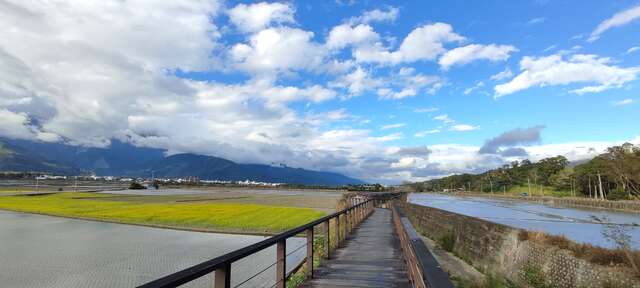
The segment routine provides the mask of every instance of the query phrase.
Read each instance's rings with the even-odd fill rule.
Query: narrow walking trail
[[[410,283],[407,277],[399,241],[396,235],[392,221],[391,211],[387,209],[376,208],[374,212],[365,220],[343,244],[343,248],[338,249],[332,258],[314,272],[314,278],[306,282],[302,287],[410,287]]]

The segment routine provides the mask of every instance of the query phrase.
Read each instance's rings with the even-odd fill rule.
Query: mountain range
[[[325,185],[334,186],[350,184],[361,184],[365,182],[338,173],[317,171],[281,166],[274,166],[259,164],[243,164],[216,157],[193,154],[177,154],[165,157],[165,150],[153,148],[139,147],[113,139],[111,145],[105,148],[85,147],[56,143],[0,138],[0,171],[33,172],[41,172],[66,175],[76,175],[82,173],[93,173],[99,176],[151,177],[152,172],[157,178],[175,178],[191,176],[211,180],[238,181],[250,180],[263,182],[314,185]]]

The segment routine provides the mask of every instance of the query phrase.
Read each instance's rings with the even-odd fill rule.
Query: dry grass
[[[607,249],[587,244],[577,243],[562,236],[551,235],[543,232],[533,231],[525,231],[523,230],[519,232],[518,237],[520,241],[526,241],[528,240],[533,242],[557,247],[561,249],[570,251],[576,257],[587,261],[591,263],[608,266],[621,266],[633,268],[633,263],[630,262],[635,260],[635,263],[640,263],[640,251],[626,251],[623,249]],[[634,260],[630,260],[628,256],[629,256]]]

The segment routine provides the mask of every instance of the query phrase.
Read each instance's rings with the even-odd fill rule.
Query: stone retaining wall
[[[439,242],[448,237],[455,239],[452,252],[486,274],[501,275],[510,281],[522,287],[583,287],[587,288],[608,287],[627,287],[640,288],[640,279],[634,277],[631,269],[624,267],[607,267],[591,263],[573,256],[571,251],[561,249],[555,246],[519,239],[518,235],[522,230],[499,224],[434,208],[408,203],[401,203],[401,207],[418,231],[430,238]]]

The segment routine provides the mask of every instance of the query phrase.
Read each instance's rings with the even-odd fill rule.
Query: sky
[[[573,161],[592,157],[610,146],[628,142],[640,144],[640,82],[640,1],[395,1],[391,3],[358,0],[278,2],[107,0],[67,1],[22,1],[0,0],[0,136],[4,137],[105,148],[114,138],[143,147],[165,148],[168,154],[195,153],[220,157],[243,163],[259,163],[337,172],[372,182],[395,183],[424,180],[457,173],[477,173],[514,161],[563,155]]]

